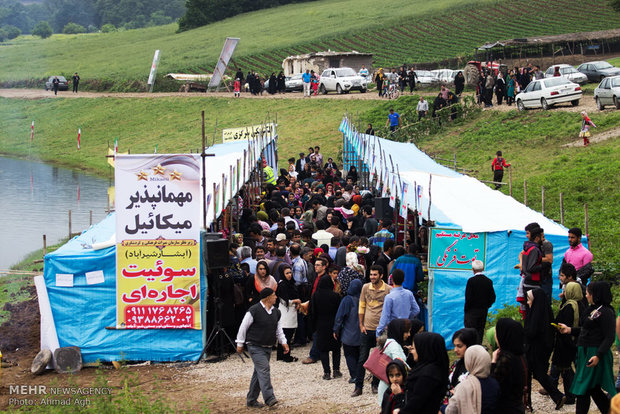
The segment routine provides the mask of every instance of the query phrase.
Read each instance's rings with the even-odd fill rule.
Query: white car
[[[457,70],[445,69],[438,69],[436,70],[432,70],[430,71],[432,75],[436,78],[439,83],[446,84],[453,84],[454,82],[455,77],[458,72]]]
[[[342,68],[329,68],[323,71],[319,83],[319,91],[324,94],[331,91],[334,91],[340,94],[349,92],[352,90],[358,90],[364,94],[367,90],[367,80],[358,74],[351,68],[344,67]]]
[[[576,70],[573,66],[566,64],[558,64],[549,67],[545,73],[545,78],[549,78],[554,77],[555,69],[558,66],[561,76],[575,83],[582,84],[587,83],[588,79],[586,75]]]
[[[434,85],[439,83],[438,79],[435,77],[431,71],[423,70],[415,70],[415,72],[417,76],[416,80],[416,84],[418,84],[421,86],[427,86]]]
[[[531,81],[526,88],[516,96],[516,101],[517,107],[521,112],[527,108],[533,108],[542,107],[545,111],[555,104],[569,102],[574,106],[578,105],[583,92],[578,84],[574,83],[563,77],[548,78]]]
[[[594,92],[594,97],[598,110],[603,110],[606,105],[614,105],[618,109],[620,109],[620,76],[614,76],[612,77],[604,78],[597,87]]]

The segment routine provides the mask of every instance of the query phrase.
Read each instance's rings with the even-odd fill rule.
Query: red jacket
[[[508,162],[507,164],[504,158],[501,158],[497,157],[493,160],[492,165],[492,170],[503,170],[503,168],[511,166],[510,165]]]

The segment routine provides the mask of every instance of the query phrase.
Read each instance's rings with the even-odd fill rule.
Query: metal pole
[[[405,249],[406,251],[407,247],[407,243],[408,225],[408,221],[409,207],[407,203],[406,206],[406,212],[404,220],[404,224],[403,229],[404,233],[403,246]]]
[[[43,257],[45,257],[47,252],[47,245],[46,236],[47,235],[43,234]]]
[[[544,216],[545,212],[545,188],[543,185],[541,188],[542,193],[541,196],[541,211]]]
[[[202,144],[201,159],[202,157],[202,176],[201,180],[202,184],[203,212],[203,227],[206,232],[207,215],[207,211],[206,202],[207,198],[206,191],[206,149],[205,120],[205,110],[201,111],[202,126],[201,130]]]
[[[513,193],[512,192],[512,168],[510,167],[508,168],[509,174],[509,194],[512,198]]]
[[[527,206],[527,182],[528,181],[524,180],[524,205]]]
[[[432,174],[429,174],[429,186],[428,190],[429,198],[429,203],[428,207],[427,220],[430,221],[431,202],[432,201],[431,190],[432,178]]]
[[[68,212],[68,236],[70,240],[71,238],[72,230],[71,226],[72,218],[72,213],[70,209]]]
[[[93,213],[91,209],[89,212],[89,225],[92,226],[93,220]]]
[[[561,191],[560,196],[560,221],[561,225],[564,225],[564,207],[563,198],[563,194]]]

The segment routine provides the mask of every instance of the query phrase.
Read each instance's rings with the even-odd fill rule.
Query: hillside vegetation
[[[252,69],[265,74],[280,69],[283,58],[289,55],[324,50],[355,50],[374,53],[374,66],[391,66],[406,63],[425,62],[472,54],[475,47],[487,42],[511,38],[581,31],[609,29],[620,27],[620,14],[611,9],[606,0],[586,0],[579,2],[567,0],[441,0],[430,2],[423,0],[395,0],[378,12],[376,2],[372,0],[323,0],[314,2],[288,5],[240,15],[196,29],[177,34],[175,24],[122,32],[73,35],[55,35],[47,39],[20,37],[1,47],[0,81],[6,85],[35,85],[44,77],[54,74],[71,74],[77,70],[85,83],[90,79],[102,79],[110,83],[140,81],[133,87],[139,89],[147,78],[154,50],[162,50],[159,73],[178,72],[211,72],[227,35],[241,38],[233,59],[246,71]]]

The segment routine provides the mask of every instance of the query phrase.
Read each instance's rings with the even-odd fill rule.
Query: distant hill
[[[175,24],[128,31],[65,36],[55,35],[48,39],[19,38],[1,48],[4,59],[0,59],[0,82],[21,82],[41,79],[52,74],[71,74],[77,69],[84,79],[98,79],[105,83],[144,81],[147,77],[154,51],[159,48],[162,52],[159,73],[176,72],[211,72],[227,36],[241,37],[241,41],[233,57],[244,71],[253,69],[263,73],[279,70],[283,58],[289,55],[325,50],[355,50],[374,53],[374,66],[392,66],[404,63],[426,62],[473,54],[474,48],[486,42],[539,35],[620,28],[620,13],[613,11],[606,0],[450,0],[394,0],[378,12],[374,0],[321,0],[316,2],[293,4],[240,15],[196,29],[177,34]]]

